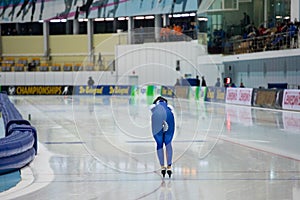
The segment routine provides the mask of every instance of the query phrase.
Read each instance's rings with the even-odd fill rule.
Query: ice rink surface
[[[22,181],[15,187],[7,191],[0,193],[1,200],[8,199],[20,199],[25,200],[36,199],[70,199],[74,200],[91,199],[145,199],[228,200],[295,200],[300,198],[300,113],[294,112],[211,103],[199,103],[170,98],[169,102],[174,108],[176,116],[176,131],[173,143],[173,178],[162,178],[160,174],[160,168],[156,154],[156,146],[151,134],[150,123],[150,111],[146,99],[133,100],[128,97],[105,97],[83,96],[64,97],[58,96],[16,96],[11,99],[26,120],[30,115],[32,125],[37,128],[39,144],[38,154],[33,162],[27,167],[22,170]]]

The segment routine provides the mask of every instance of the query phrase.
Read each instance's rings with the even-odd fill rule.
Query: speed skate
[[[165,175],[168,174],[169,178],[171,178],[172,172],[172,170],[170,169],[165,168],[167,167],[162,167],[161,172],[161,173],[164,179],[165,177]]]

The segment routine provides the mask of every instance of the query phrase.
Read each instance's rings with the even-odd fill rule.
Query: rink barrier
[[[224,87],[207,87],[207,93],[206,91],[205,101],[212,102],[214,102],[225,103],[226,97],[226,88]]]
[[[29,164],[34,158],[37,153],[37,133],[35,128],[31,125],[29,121],[22,119],[21,115],[14,105],[9,99],[6,93],[0,93],[0,109],[5,128],[5,137],[0,138],[0,175],[3,174],[18,170]]]
[[[9,95],[72,95],[73,93],[73,86],[69,85],[2,85],[1,87],[1,91],[4,92],[5,92]]]
[[[228,104],[233,104],[244,105],[251,106],[252,104],[253,89],[251,88],[227,88],[226,91],[226,95],[225,102]]]
[[[133,99],[134,98],[146,100],[149,105],[152,100],[151,98],[158,95],[162,95],[166,97],[175,98],[181,98],[185,99],[233,104],[267,108],[293,110],[300,111],[299,90],[283,89],[279,88],[277,89],[249,88],[229,88],[219,87],[179,86],[144,85],[142,86],[134,85],[98,85],[90,87],[85,85],[69,86],[23,86],[1,86],[2,91],[6,91],[10,95],[85,95],[101,95],[110,96],[114,95],[119,96],[129,96]],[[251,99],[248,98],[250,94]],[[56,93],[55,91],[60,91]]]
[[[260,107],[278,109],[282,109],[283,91],[285,90],[281,89],[253,89],[253,101],[252,105],[255,107]]]
[[[279,89],[264,89],[242,88],[236,88],[228,87],[227,89],[226,87],[225,103],[227,104],[231,104],[248,106],[259,107],[275,109],[282,109],[282,97],[279,96],[283,93],[283,90]]]
[[[288,110],[293,110],[300,111],[300,90],[293,89],[283,90],[282,104],[282,108]]]
[[[279,89],[249,88],[235,88],[213,87],[207,87],[206,98],[205,96],[205,101],[222,103],[240,105],[245,105],[254,107],[258,107],[274,109],[281,109],[293,111],[300,111],[300,90],[294,89]]]

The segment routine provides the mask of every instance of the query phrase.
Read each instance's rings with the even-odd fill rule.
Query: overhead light
[[[50,22],[56,23],[61,22],[67,22],[67,19],[51,19]],[[38,21],[41,22],[43,22],[43,20]]]
[[[44,20],[40,20],[37,22],[42,23],[44,22]]]
[[[208,21],[208,19],[204,17],[200,17],[199,16],[198,21]]]
[[[179,14],[174,14],[173,16],[174,18],[178,18],[182,16]]]
[[[185,14],[181,14],[180,17],[189,17],[191,15],[187,13],[183,13]]]
[[[121,21],[122,21],[127,19],[124,17],[119,17],[118,20]]]
[[[95,18],[94,21],[104,21],[104,18]]]
[[[285,16],[284,19],[286,19],[286,20],[291,18],[289,16]]]
[[[156,17],[152,16],[146,16],[145,19],[154,19]]]
[[[134,18],[137,20],[142,20],[146,18],[143,16],[138,16]]]
[[[59,19],[51,19],[50,22],[56,23],[62,21]]]
[[[78,19],[79,22],[87,22],[89,20],[87,19]]]
[[[114,18],[105,18],[105,21],[114,21]]]
[[[276,16],[276,19],[281,19],[283,17],[281,16]]]
[[[196,13],[190,13],[189,16],[196,16]]]

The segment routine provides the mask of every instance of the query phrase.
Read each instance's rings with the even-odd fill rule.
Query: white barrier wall
[[[148,43],[137,45],[122,45],[116,46],[115,71],[103,72],[91,71],[69,72],[51,72],[0,72],[0,85],[79,85],[86,84],[88,77],[92,76],[94,80],[100,84],[109,84],[126,85],[130,84],[137,85],[149,85],[153,84],[164,85],[174,85],[177,78],[185,77],[185,74],[189,74],[192,78],[204,76],[208,85],[213,86],[218,76],[221,77],[221,73],[224,71],[221,64],[222,60],[220,56],[211,56],[206,54],[206,48],[193,41],[191,42],[178,42],[156,43]],[[179,62],[180,70],[175,70]]]
[[[117,74],[121,77],[124,75],[137,74],[135,75],[139,76],[138,84],[141,85],[149,83],[159,83],[165,85],[174,85],[176,81],[176,78],[180,78],[182,76],[186,73],[191,73],[195,74],[196,68],[196,61],[195,63],[196,52],[191,52],[188,48],[185,54],[179,52],[180,48],[179,43],[168,44],[162,43],[148,43],[150,44],[136,45],[121,45],[117,47],[116,54],[116,66],[118,70]],[[180,66],[181,70],[176,72],[176,62],[179,61]],[[180,44],[183,46],[191,46],[183,42]]]
[[[206,52],[206,48],[194,42],[177,42],[155,43],[148,43],[137,45],[121,45],[116,47],[116,68],[119,77],[132,75],[136,75],[139,77],[138,82],[139,85],[154,83],[158,83],[164,85],[174,85],[177,78],[184,77],[185,74],[189,74],[193,79],[197,75],[200,77],[205,76],[208,84],[213,86],[217,78],[223,70],[218,70],[220,59],[216,62],[214,56],[208,56]],[[179,63],[180,71],[175,70]]]
[[[50,72],[6,72],[0,73],[0,85],[86,85],[89,77],[91,76],[95,82],[95,84],[116,84],[117,78],[115,74],[110,72],[96,71],[91,71],[69,72],[54,72],[48,71]]]

